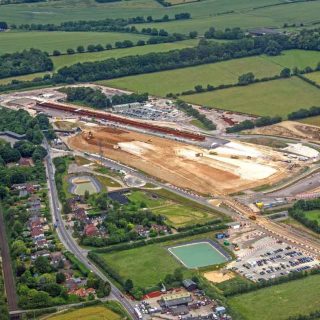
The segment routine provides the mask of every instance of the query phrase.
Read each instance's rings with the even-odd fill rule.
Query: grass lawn
[[[131,201],[135,203],[139,206],[142,202],[155,213],[165,216],[169,225],[173,227],[182,227],[187,226],[191,224],[200,224],[205,223],[214,219],[220,218],[221,216],[212,210],[199,206],[193,202],[186,203],[182,203],[174,199],[164,195],[158,194],[159,191],[165,191],[163,190],[156,190],[148,192],[140,191],[135,191],[131,193],[128,197]]]
[[[113,44],[117,41],[129,40],[136,42],[140,39],[147,39],[147,36],[128,33],[106,32],[40,32],[32,31],[30,32],[4,32],[0,33],[0,40],[1,44],[0,49],[0,54],[22,51],[24,49],[35,48],[51,53],[56,49],[64,53],[65,53],[68,48],[76,49],[78,45],[82,45],[86,48],[90,44],[101,44],[104,46],[108,43]]]
[[[235,296],[228,299],[231,308],[239,312],[245,320],[255,320],[259,317],[259,320],[268,320],[272,319],[283,320],[287,319],[291,316],[307,314],[320,308],[320,301],[318,298],[320,290],[320,274],[302,279],[262,289],[249,293]]]
[[[307,74],[303,75],[306,77],[314,81],[318,84],[320,84],[320,71],[318,72],[314,72]]]
[[[153,209],[151,208],[162,206],[169,203],[170,205],[170,201],[168,201],[165,199],[158,197],[156,196],[158,195],[152,196],[152,191],[151,193],[147,192],[139,191],[133,191],[128,197],[130,201],[131,201],[139,205],[142,203],[144,203],[147,207]]]
[[[86,307],[51,316],[46,319],[55,320],[120,320],[121,318],[122,317],[112,311],[103,306],[92,306],[90,307]]]
[[[318,221],[319,225],[320,223],[320,210],[318,209],[314,210],[307,211],[305,212],[305,216],[310,220]]]
[[[184,273],[185,277],[191,276],[194,271],[186,269],[174,256],[169,253],[167,247],[193,240],[214,238],[214,234],[212,233],[205,234],[189,237],[175,241],[170,241],[162,243],[154,244],[132,249],[109,253],[99,254],[106,262],[110,266],[115,270],[117,270],[120,275],[123,279],[132,279],[135,286],[139,286],[147,288],[156,285],[165,278],[168,273],[173,273],[175,269],[181,267]]]
[[[98,83],[105,85],[140,92],[147,92],[154,95],[163,96],[170,92],[177,93],[191,89],[198,85],[206,86],[209,84],[216,86],[222,84],[230,84],[237,83],[240,75],[251,71],[255,74],[257,78],[279,74],[282,69],[282,67],[267,60],[261,57],[249,57],[247,58],[237,59],[233,60],[178,69],[147,74],[126,77],[104,81]]]
[[[121,185],[116,181],[108,177],[97,175],[95,175],[95,177],[102,185],[103,186],[106,188],[111,187],[121,187]]]
[[[201,223],[205,223],[218,217],[213,215],[208,212],[203,210],[199,210],[189,207],[177,204],[171,204],[173,205],[164,206],[161,208],[157,208],[153,210],[154,213],[162,215],[166,217],[170,226],[177,227],[181,227],[192,224]]]
[[[183,97],[184,100],[190,103],[240,112],[264,116],[270,116],[279,115],[285,117],[289,113],[302,107],[309,108],[314,105],[318,105],[320,100],[320,90],[298,78],[294,77],[288,79],[283,79],[260,83],[255,84],[243,87],[236,87],[217,91],[198,94]]]
[[[316,126],[320,126],[320,116],[313,116],[315,117],[311,117],[299,120],[299,122],[307,124]]]

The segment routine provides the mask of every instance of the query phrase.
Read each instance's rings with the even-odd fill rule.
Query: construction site
[[[229,194],[268,183],[274,183],[284,178],[288,173],[298,169],[301,165],[297,159],[295,163],[295,168],[287,162],[283,154],[266,147],[256,147],[252,145],[230,141],[222,145],[216,145],[211,148],[207,148],[163,138],[147,134],[124,129],[101,126],[87,126],[83,124],[81,132],[66,139],[67,145],[72,149],[90,153],[102,154],[103,156],[131,166],[161,180],[182,188],[191,190],[206,195]]]

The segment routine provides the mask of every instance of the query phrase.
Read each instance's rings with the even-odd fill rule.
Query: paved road
[[[55,182],[54,177],[54,165],[53,165],[50,151],[50,147],[45,139],[45,146],[47,150],[48,154],[45,161],[47,173],[49,194],[51,209],[54,221],[58,222],[57,228],[56,230],[59,238],[67,250],[71,252],[88,268],[102,279],[111,283],[111,292],[110,298],[118,300],[123,306],[131,316],[134,319],[138,319],[137,318],[134,312],[134,309],[130,301],[125,297],[122,294],[118,288],[112,284],[108,278],[94,265],[90,262],[86,255],[86,251],[81,248],[69,233],[66,228],[61,214],[60,205],[58,200],[58,196]]]
[[[6,237],[6,233],[4,220],[2,211],[0,211],[0,247],[1,251],[3,272],[5,289],[9,308],[9,311],[13,311],[18,310],[18,307],[16,291],[15,281],[11,264],[11,260],[8,242]],[[0,317],[1,320],[1,314]]]

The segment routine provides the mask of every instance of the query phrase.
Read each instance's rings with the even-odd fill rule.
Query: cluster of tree
[[[288,114],[288,119],[291,120],[303,119],[304,118],[316,116],[320,115],[320,107],[314,106],[309,109],[300,109],[291,113]]]
[[[148,100],[148,93],[141,93],[143,94],[134,93],[130,94],[114,95],[110,98],[104,94],[101,90],[88,87],[70,87],[62,89],[67,95],[67,101],[74,102],[79,102],[91,107],[99,109],[108,108],[114,105],[125,104],[137,102],[144,102]]]
[[[12,110],[5,108],[1,108],[0,127],[0,131],[11,131],[21,135],[26,134],[26,139],[35,144],[41,144],[43,139],[43,135],[42,130],[45,130],[45,134],[48,139],[52,139],[56,137],[47,116],[40,114],[35,117],[30,116],[28,112],[22,109],[17,110],[19,111]]]
[[[112,99],[112,105],[116,105],[133,103],[137,102],[142,103],[148,100],[149,96],[148,93],[134,93],[130,94],[114,95],[113,94],[111,101]]]
[[[315,311],[307,315],[303,315],[293,316],[289,317],[288,320],[316,320],[320,318],[320,310],[316,310],[318,311]]]
[[[47,71],[51,71],[53,68],[53,63],[46,53],[36,49],[31,49],[29,50],[25,50],[21,53],[17,52],[0,56],[0,78],[4,78],[9,77],[33,73]]]
[[[223,31],[224,30],[217,30],[213,27],[212,27],[207,31],[205,32],[204,37],[207,39],[219,39],[236,40],[241,39],[245,37],[245,32],[241,29],[237,27],[233,28],[227,28]]]
[[[66,204],[66,195],[64,191],[63,185],[64,183],[63,182],[64,176],[67,171],[68,165],[69,160],[70,162],[70,158],[66,157],[58,157],[53,159],[53,161],[55,168],[55,181],[57,189],[59,199],[62,204],[62,210],[64,214],[69,213],[65,211]]]
[[[316,199],[312,200],[299,200],[299,201],[295,203],[293,207],[289,209],[289,213],[293,218],[297,220],[308,228],[312,230],[317,233],[320,233],[320,226],[319,222],[315,219],[310,219],[308,216],[308,211],[316,209],[320,209],[320,199]]]
[[[123,1],[121,0],[95,0],[96,2],[101,3],[107,3],[116,2]]]
[[[0,5],[13,4],[26,3],[30,3],[43,2],[47,0],[1,0],[0,3]]]
[[[135,209],[125,208],[121,208],[118,203],[113,202],[112,206],[109,206],[108,210],[108,214],[101,224],[101,225],[108,234],[108,238],[94,237],[88,237],[84,236],[80,237],[83,244],[88,245],[93,245],[98,247],[115,244],[123,242],[133,241],[145,238],[145,236],[139,234],[135,228],[137,225],[141,226],[147,230],[149,230],[149,237],[156,237],[165,233],[159,233],[155,230],[151,228],[153,224],[161,225],[165,225],[165,219],[163,216],[155,214],[148,210],[133,208]],[[84,226],[80,221],[75,224],[75,234],[79,236]],[[107,199],[107,195],[103,196]]]
[[[214,130],[216,129],[216,125],[209,119],[203,114],[201,113],[196,109],[191,106],[193,105],[190,105],[180,100],[178,100],[176,106],[180,109],[190,116],[191,116],[200,121],[206,129],[210,130]]]
[[[67,87],[69,88],[64,88],[63,90],[67,95],[67,101],[70,102],[76,102],[84,104],[91,107],[99,109],[108,108],[112,106],[110,99],[100,90],[99,89],[95,89],[88,87]]]
[[[8,26],[6,22],[2,21],[0,21],[0,30],[7,30],[8,28]]]
[[[253,121],[251,120],[245,120],[233,126],[226,129],[227,134],[228,133],[232,133],[239,132],[239,131],[252,129],[256,127],[261,127],[270,125],[278,123],[282,121],[282,118],[279,116],[270,117],[268,116],[264,116],[266,117],[261,117]]]

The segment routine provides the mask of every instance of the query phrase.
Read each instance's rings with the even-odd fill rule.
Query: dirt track
[[[257,161],[262,163],[260,159],[246,160],[231,160],[230,155],[217,157],[209,155],[208,151],[198,148],[198,147],[140,133],[104,127],[96,127],[87,129],[87,131],[74,137],[68,138],[68,143],[71,148],[92,153],[99,153],[101,149],[104,156],[116,160],[145,172],[162,180],[183,188],[187,188],[203,194],[219,194],[230,193],[270,182],[276,179],[277,181],[284,172],[278,168],[273,169],[276,173],[271,175],[266,179],[246,179],[237,172],[238,168],[236,164],[230,162],[244,162],[246,166],[254,165]],[[89,130],[93,133],[93,138],[88,138],[88,131]],[[196,153],[203,153],[204,156],[196,157]],[[260,167],[266,166],[266,162]]]

